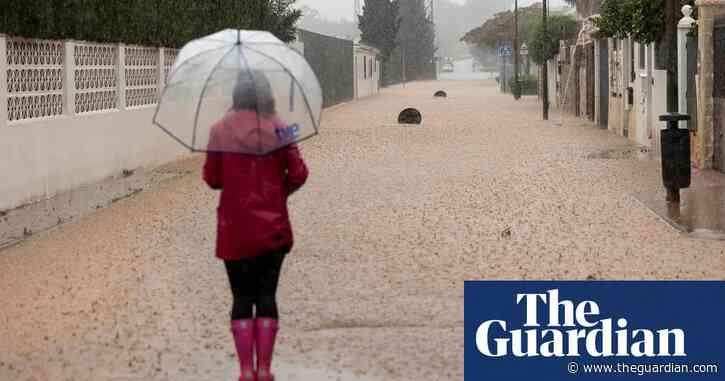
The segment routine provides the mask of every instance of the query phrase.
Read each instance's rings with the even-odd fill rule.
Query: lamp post
[[[548,41],[548,27],[547,23],[548,21],[547,8],[547,4],[548,0],[542,0],[542,23],[544,46],[544,60],[542,69],[543,91],[543,119],[545,121],[549,119],[548,76],[548,62],[546,58],[546,48]]]
[[[521,95],[519,80],[519,63],[518,30],[518,0],[514,0],[514,39],[513,43],[514,69],[514,74],[512,91],[515,99],[517,100],[520,99]]]

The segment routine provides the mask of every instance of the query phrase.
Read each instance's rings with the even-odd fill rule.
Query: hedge
[[[21,37],[51,39],[70,39],[103,42],[113,42],[172,47],[179,47],[193,38],[206,35],[228,28],[269,30],[284,41],[292,41],[295,37],[294,25],[300,16],[300,12],[290,7],[294,0],[6,0],[0,18],[0,33]]]

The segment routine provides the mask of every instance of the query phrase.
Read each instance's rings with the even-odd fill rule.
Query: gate
[[[687,88],[687,112],[691,118],[688,125],[692,131],[696,131],[698,124],[698,109],[696,84],[697,66],[698,42],[697,37],[688,37],[687,42],[687,51],[688,55],[687,62],[688,71]]]
[[[713,117],[714,145],[714,167],[725,173],[725,65],[719,64],[725,61],[725,19],[717,19],[713,35],[714,49],[714,55],[713,59],[714,65],[714,73],[713,104],[714,102]]]
[[[604,128],[608,128],[609,100],[609,51],[608,40],[599,40],[599,76],[600,80],[599,93],[599,118],[598,122],[600,127]]]
[[[587,83],[586,81],[586,111],[588,119],[593,122],[595,121],[595,51],[594,44],[591,43],[587,45],[585,52],[586,72]]]

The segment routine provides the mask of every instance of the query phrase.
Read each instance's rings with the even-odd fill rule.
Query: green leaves
[[[416,80],[428,77],[433,73],[433,66],[432,62],[435,52],[435,33],[434,26],[427,17],[425,6],[422,0],[400,0],[400,25],[397,38],[401,51],[405,58],[406,70],[406,78],[409,80]]]
[[[547,33],[544,35],[543,25],[540,19],[535,23],[530,32],[528,40],[529,54],[532,61],[539,65],[548,60],[553,58],[559,51],[559,40],[570,40],[576,38],[577,26],[575,18],[571,16],[561,15],[552,15],[548,17]]]
[[[496,48],[503,46],[512,46],[514,34],[514,12],[509,10],[495,14],[493,17],[485,21],[483,25],[468,32],[465,36],[461,38],[461,41],[481,47]],[[542,11],[542,5],[540,3],[527,7],[523,7],[519,8],[519,36],[528,36],[530,28],[534,25],[541,19]]]
[[[6,0],[0,18],[0,32],[29,38],[72,39],[102,42],[122,42],[133,44],[179,47],[190,40],[227,28],[268,30],[285,42],[294,40],[296,34],[294,26],[301,14],[292,7],[294,0]]]
[[[624,39],[630,37],[636,42],[648,44],[658,41],[664,33],[665,27],[664,11],[665,7],[664,0],[606,0],[602,6],[601,16],[594,19],[594,24],[599,30],[595,37],[600,38],[609,38]]]
[[[399,29],[398,14],[399,5],[397,0],[366,0],[363,9],[363,13],[359,18],[359,28],[361,32],[361,40],[365,43],[373,46],[379,49],[384,60],[388,59],[396,45],[396,37]]]

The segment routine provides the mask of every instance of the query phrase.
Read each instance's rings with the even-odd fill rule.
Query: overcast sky
[[[297,0],[297,5],[301,7],[305,5],[318,10],[323,17],[334,20],[341,18],[353,19],[354,9],[354,0]],[[564,5],[563,0],[550,0],[551,6],[559,6]],[[541,0],[519,0],[520,5],[526,5],[537,2]],[[465,2],[465,0],[450,0],[461,4]],[[486,1],[484,0],[468,0],[471,1]]]

